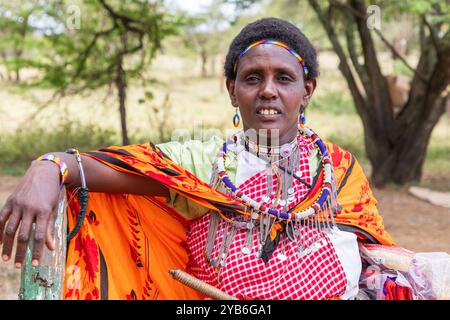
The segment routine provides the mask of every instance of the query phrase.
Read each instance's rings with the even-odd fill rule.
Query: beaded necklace
[[[229,247],[236,233],[234,231],[226,237],[222,233],[222,243],[219,251],[214,254],[214,244],[218,236],[217,231],[224,226],[221,221],[225,223],[227,230],[241,230],[246,232],[245,241],[242,250],[242,254],[252,254],[253,239],[256,235],[258,246],[257,257],[262,258],[268,236],[275,224],[280,223],[286,224],[285,234],[281,239],[281,251],[276,257],[282,261],[287,259],[284,249],[286,240],[296,243],[298,256],[302,257],[317,250],[326,244],[325,235],[333,233],[337,229],[333,217],[338,207],[334,173],[330,157],[325,144],[312,130],[303,126],[299,126],[299,134],[310,140],[317,149],[321,160],[323,181],[316,201],[308,207],[300,211],[294,212],[299,203],[287,211],[287,204],[295,201],[294,190],[292,186],[292,176],[301,175],[300,171],[294,174],[295,165],[298,165],[300,153],[297,139],[278,148],[280,160],[274,163],[270,162],[267,174],[267,195],[262,197],[262,202],[258,202],[248,196],[231,182],[225,167],[227,153],[232,149],[237,154],[245,148],[238,145],[238,139],[236,135],[229,137],[219,150],[211,179],[211,184],[217,187],[221,185],[229,196],[242,201],[245,206],[245,214],[241,215],[232,214],[228,215],[219,211],[211,213],[210,222],[206,246],[206,259],[214,266],[220,269],[225,266]],[[272,169],[277,178],[277,190],[271,207],[270,203],[270,197],[272,193]],[[282,172],[276,169],[279,161],[290,164],[290,172],[286,165]],[[262,151],[257,147],[250,144],[251,150],[256,151]],[[284,209],[279,210],[275,208],[276,203]],[[318,231],[311,233],[312,228]],[[290,184],[286,182],[291,178]]]
[[[264,215],[270,215],[287,220],[297,220],[306,218],[322,210],[327,200],[331,195],[332,191],[332,164],[328,152],[324,143],[311,129],[304,127],[300,127],[299,132],[309,138],[315,145],[318,149],[321,157],[322,166],[324,171],[324,176],[321,193],[318,199],[310,206],[306,209],[296,213],[284,212],[270,208],[264,203],[258,203],[246,195],[232,183],[225,169],[225,163],[227,151],[227,146],[230,141],[230,139],[224,143],[217,156],[217,163],[218,177],[226,189],[231,191],[232,196],[239,198],[252,210]],[[284,154],[288,157],[291,153],[286,153]],[[284,145],[279,148],[283,150]]]
[[[244,146],[247,151],[252,153],[258,157],[263,157],[266,159],[271,159],[274,157],[288,157],[297,145],[297,137],[290,142],[285,144],[281,146],[266,146],[258,144],[252,141],[248,136],[244,136],[243,141]]]

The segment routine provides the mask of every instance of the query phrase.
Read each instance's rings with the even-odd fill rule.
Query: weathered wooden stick
[[[213,299],[218,300],[239,300],[236,297],[229,295],[213,286],[206,283],[183,271],[178,269],[173,269],[168,271],[173,277],[173,278],[182,283],[204,294]]]

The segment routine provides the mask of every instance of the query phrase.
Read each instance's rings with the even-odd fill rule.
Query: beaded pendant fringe
[[[281,220],[269,215],[255,214],[250,217],[246,216],[241,216],[239,220],[224,219],[223,214],[216,212],[211,212],[206,245],[206,256],[209,263],[215,267],[220,268],[226,265],[226,259],[229,252],[229,248],[237,231],[246,232],[245,241],[242,250],[242,254],[254,254],[259,258],[261,257],[263,248],[269,237],[270,232],[275,224]],[[299,258],[314,252],[327,244],[326,237],[332,236],[334,232],[338,230],[335,223],[334,218],[338,205],[329,200],[320,212],[303,219],[287,221],[284,235],[281,239],[279,244],[283,247],[285,241],[292,241],[296,243]],[[276,256],[279,260],[284,260],[287,258],[282,252]],[[257,246],[253,245],[255,236],[257,240]]]

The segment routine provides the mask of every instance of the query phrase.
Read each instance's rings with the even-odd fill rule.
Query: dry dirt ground
[[[381,214],[383,217],[385,226],[395,240],[397,245],[416,252],[429,252],[442,251],[450,253],[450,209],[432,204],[414,197],[408,193],[406,189],[392,190],[379,190],[375,189],[374,193],[379,202],[378,206]],[[17,295],[19,288],[20,278],[20,272],[14,269],[11,261],[7,263],[0,262],[0,299],[17,299]],[[0,176],[0,206],[4,203],[7,197],[13,190],[20,179],[16,177]]]

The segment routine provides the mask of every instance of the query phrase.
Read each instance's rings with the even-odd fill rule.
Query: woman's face
[[[315,80],[303,80],[303,70],[298,60],[285,49],[276,45],[264,44],[256,47],[247,52],[238,62],[236,80],[227,80],[227,87],[233,106],[239,106],[243,124],[244,130],[255,129],[259,137],[267,135],[274,144],[279,136],[279,143],[283,144],[292,140],[297,134],[298,115],[302,106],[306,107],[312,95],[316,85]]]

